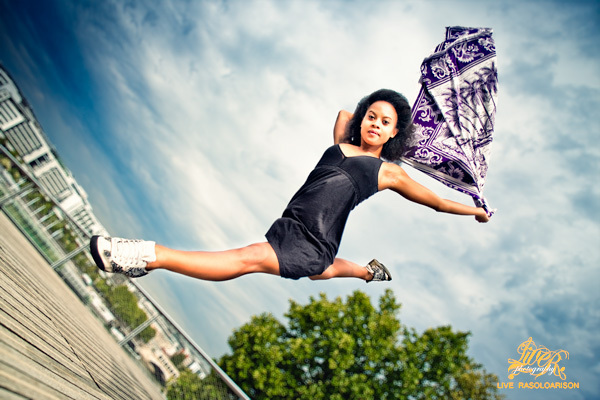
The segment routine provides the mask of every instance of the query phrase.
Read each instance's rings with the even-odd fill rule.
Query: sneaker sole
[[[90,252],[98,268],[102,270],[102,271],[106,271],[105,270],[104,264],[98,250],[98,240],[99,236],[95,234],[90,240]]]
[[[383,269],[388,276],[389,277],[389,281],[391,281],[392,280],[392,276],[390,272],[385,265],[381,264],[380,264]]]

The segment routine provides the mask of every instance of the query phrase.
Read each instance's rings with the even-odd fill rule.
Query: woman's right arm
[[[338,114],[334,127],[334,132],[333,130],[334,138],[334,144],[338,144],[341,143],[345,135],[348,122],[352,119],[353,113],[345,110],[341,110]]]
[[[383,163],[380,170],[379,181],[379,190],[390,189],[399,194],[408,200],[428,207],[438,212],[442,212],[459,215],[470,215],[475,216],[476,221],[484,223],[489,221],[489,217],[483,208],[470,206],[442,198],[429,189],[423,186],[410,178],[406,172],[399,165],[388,163]]]

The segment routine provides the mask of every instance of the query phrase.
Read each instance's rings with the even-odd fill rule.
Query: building
[[[18,156],[19,162],[57,202],[64,211],[72,218],[89,234],[110,235],[96,218],[88,201],[88,196],[61,161],[59,156],[44,132],[27,101],[7,71],[0,65],[0,144]],[[170,359],[179,352],[186,355],[183,365],[202,378],[206,377],[211,369],[210,364],[178,328],[153,306],[153,302],[145,297],[124,275],[117,274],[108,276],[102,271],[98,272],[109,285],[126,284],[130,291],[136,295],[140,307],[152,318],[161,314],[162,316],[152,321],[152,326],[156,331],[156,336],[147,343],[134,338],[136,350],[140,358],[162,383],[178,377],[180,372]],[[115,316],[95,289],[89,286],[90,278],[86,275],[82,276],[81,271],[69,260],[60,267],[59,274],[80,298],[89,304],[90,308],[98,315],[116,339],[120,341],[125,339],[125,335],[120,330]],[[8,173],[0,167],[0,177],[7,175],[6,181],[16,186],[14,181]],[[49,214],[43,211],[41,216],[32,213],[31,218],[39,218],[40,226]],[[85,245],[87,241],[85,237],[79,237],[75,239]],[[59,222],[55,221],[43,227],[47,228]],[[62,213],[56,213],[58,218],[63,219]],[[136,328],[131,326],[126,332]]]
[[[12,151],[16,152],[23,161],[23,163],[53,197],[57,199],[63,210],[79,223],[88,234],[94,234],[107,235],[107,231],[96,218],[88,201],[87,195],[81,186],[77,184],[70,171],[63,165],[26,100],[6,70],[0,64],[0,139],[3,145]]]

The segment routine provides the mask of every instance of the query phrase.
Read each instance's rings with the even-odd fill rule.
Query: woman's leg
[[[243,248],[219,252],[187,251],[174,250],[160,245],[155,245],[156,261],[148,263],[146,267],[148,271],[160,268],[200,279],[214,281],[222,281],[236,278],[245,274],[261,272],[280,276],[278,261],[275,252],[269,243],[265,242],[251,245]]]
[[[312,280],[324,280],[339,277],[352,277],[362,279],[368,281],[373,278],[373,274],[370,273],[365,266],[361,266],[357,264],[340,258],[336,258],[333,264],[328,267],[322,274],[309,277]]]

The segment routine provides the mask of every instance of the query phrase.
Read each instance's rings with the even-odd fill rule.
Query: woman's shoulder
[[[356,155],[356,150],[358,147],[354,145],[347,143],[339,143],[334,146],[336,146],[347,156],[352,156]]]
[[[395,163],[392,162],[382,161],[381,169],[384,173],[395,174],[401,173],[405,173],[404,169],[399,165]]]
[[[381,165],[378,178],[380,190],[389,188],[398,180],[408,175],[400,165],[393,163],[384,161]]]

